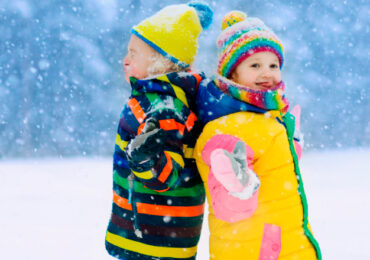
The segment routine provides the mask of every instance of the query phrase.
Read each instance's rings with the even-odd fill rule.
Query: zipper
[[[135,234],[137,237],[142,238],[142,233],[138,222],[138,218],[137,207],[134,196],[134,174],[132,173],[128,176],[129,188],[128,193],[129,191],[128,198],[128,203],[132,205],[133,218]]]
[[[311,243],[316,252],[317,258],[318,260],[322,260],[322,256],[321,249],[318,243],[308,226],[308,205],[306,196],[301,175],[297,155],[294,147],[293,138],[295,128],[294,124],[294,120],[291,114],[286,113],[282,120],[276,119],[284,125],[287,133],[290,150],[291,154],[292,154],[295,171],[297,177],[298,183],[298,190],[301,200],[303,208],[303,226],[304,232],[306,236]]]

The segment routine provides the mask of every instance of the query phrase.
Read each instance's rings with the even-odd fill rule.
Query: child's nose
[[[263,68],[262,73],[261,71],[261,76],[264,77],[270,77],[271,76],[271,72],[270,68]]]
[[[127,54],[123,59],[123,62],[124,66],[130,65],[129,64],[129,59]]]

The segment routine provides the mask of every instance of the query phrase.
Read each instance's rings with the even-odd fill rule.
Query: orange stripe
[[[183,135],[185,127],[183,124],[177,122],[173,119],[167,119],[163,120],[159,120],[160,128],[167,131],[170,130],[178,130],[181,135]],[[194,124],[194,121],[197,119],[194,113],[193,115],[189,115],[188,119],[186,123],[188,123],[187,129],[190,131],[189,128],[191,129]],[[143,123],[138,127],[137,134],[138,136],[142,131],[145,126],[145,123]],[[193,116],[196,118],[192,119],[194,118],[189,119],[189,117],[194,117]]]
[[[167,162],[159,176],[158,179],[160,181],[163,183],[166,181],[172,170],[173,169],[172,160],[171,156],[166,152],[164,150],[165,157],[166,155]]]
[[[177,122],[176,123],[177,127],[180,134],[183,135],[184,134],[185,126]]]
[[[198,88],[200,83],[202,79],[202,78],[199,74],[193,73],[191,74],[196,78],[197,82],[197,90]]]
[[[128,200],[119,196],[118,194],[113,191],[113,200],[115,204],[122,208],[123,208],[127,210],[132,210],[132,205],[128,203]]]
[[[139,103],[135,98],[131,98],[128,102],[128,105],[136,118],[140,124],[143,122],[146,117],[146,115],[142,108],[141,107]]]
[[[202,215],[204,211],[204,204],[196,206],[187,206],[189,207],[175,206],[157,205],[142,203],[137,203],[137,207],[138,213],[145,214],[161,216],[180,217],[193,217]]]
[[[170,187],[167,188],[162,190],[154,190],[157,192],[164,192],[170,189]]]
[[[199,216],[204,213],[204,204],[201,205],[184,207],[185,206],[176,206],[158,205],[143,203],[136,203],[137,208],[137,212],[141,214],[145,214],[161,216],[180,217],[190,217]],[[113,192],[113,200],[116,205],[127,210],[132,210],[132,205],[128,203],[128,200],[119,196],[119,195]]]
[[[137,134],[137,135],[141,134],[141,133],[145,126],[145,123],[143,123],[138,127]]]
[[[177,128],[176,121],[173,119],[166,119],[164,120],[159,120],[160,128],[162,128],[164,130],[177,130]]]
[[[185,134],[184,133],[185,126],[182,124],[177,122],[173,119],[166,119],[164,120],[159,120],[160,128],[167,131],[170,130],[178,130],[181,135]]]
[[[186,123],[185,121],[185,125],[188,131],[190,132],[193,127],[195,122],[197,119],[196,115],[191,111],[190,115],[188,117]]]

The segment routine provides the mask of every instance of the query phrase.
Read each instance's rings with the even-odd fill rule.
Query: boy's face
[[[277,56],[271,52],[264,51],[256,53],[250,56],[238,65],[234,71],[231,76],[231,80],[239,84],[250,88],[256,90],[266,90],[270,89],[274,87],[281,82],[281,74],[279,61]]]
[[[127,55],[123,58],[125,76],[125,80],[129,83],[129,77],[134,77],[138,79],[142,79],[148,77],[148,69],[153,61],[153,54],[155,53],[154,49],[147,44],[135,35],[131,35],[131,37],[128,46],[128,51]]]

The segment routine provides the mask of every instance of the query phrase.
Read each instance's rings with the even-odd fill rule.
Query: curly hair
[[[184,68],[174,63],[164,56],[159,53],[155,51],[151,57],[152,61],[151,65],[148,68],[148,73],[150,76],[164,74],[172,72],[181,72],[189,70],[187,69],[189,68]]]

